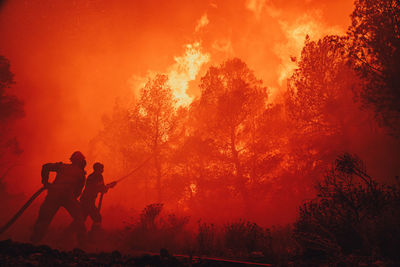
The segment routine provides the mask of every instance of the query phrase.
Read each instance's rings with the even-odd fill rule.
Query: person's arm
[[[106,185],[107,189],[107,190],[111,188],[116,187],[114,186],[118,183],[116,181],[112,181],[114,182],[109,183]]]
[[[101,174],[100,176],[101,178],[99,182],[99,189],[100,193],[107,193],[108,189],[109,188],[105,185],[103,176]]]
[[[108,192],[109,189],[114,187],[117,183],[116,181],[106,184],[105,185],[104,180],[102,176],[100,177],[102,177],[101,182],[101,184],[100,189],[101,187],[100,193],[104,193],[103,194]]]
[[[59,171],[62,164],[61,162],[57,163],[48,163],[43,165],[42,167],[41,174],[42,180],[42,184],[46,187],[50,184],[49,181],[49,173],[52,172],[57,172]]]
[[[86,182],[86,178],[84,173],[82,173],[82,175],[79,179],[79,180],[76,185],[74,193],[74,195],[77,199],[81,194]]]

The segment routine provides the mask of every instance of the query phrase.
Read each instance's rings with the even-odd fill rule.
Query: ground
[[[0,265],[3,266],[89,266],[251,266],[267,266],[263,264],[252,264],[219,259],[201,258],[195,257],[191,261],[189,257],[181,256],[176,257],[169,255],[166,250],[161,250],[159,254],[144,254],[139,256],[123,255],[118,251],[95,253],[88,253],[79,249],[74,249],[70,251],[62,251],[43,245],[39,246],[35,246],[29,243],[19,243],[9,239],[0,241]]]

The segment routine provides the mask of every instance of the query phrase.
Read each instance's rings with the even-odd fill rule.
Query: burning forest
[[[18,1],[0,1],[0,180],[0,265],[59,266],[79,265],[158,266],[223,266],[256,264],[260,266],[399,265],[400,218],[400,2],[396,0],[283,1],[279,0],[109,1]]]

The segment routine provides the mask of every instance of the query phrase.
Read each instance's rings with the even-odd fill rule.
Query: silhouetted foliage
[[[15,82],[14,81],[14,76],[10,69],[10,64],[8,60],[4,57],[0,55],[0,124],[3,130],[4,130],[7,125],[11,122],[19,118],[24,115],[23,109],[23,105],[21,101],[16,97],[7,93],[7,92]]]
[[[295,237],[302,250],[303,260],[313,262],[345,263],[349,264],[370,263],[378,260],[399,262],[400,258],[396,250],[400,244],[400,231],[397,227],[400,223],[400,189],[398,185],[390,186],[380,184],[366,173],[365,167],[361,160],[356,156],[348,154],[343,154],[337,158],[334,165],[327,173],[324,180],[319,184],[319,193],[317,198],[304,204],[300,209],[300,216],[295,225]]]
[[[188,233],[185,227],[189,221],[189,218],[184,216],[178,216],[174,214],[161,214],[163,210],[163,203],[155,203],[147,206],[143,209],[138,219],[138,221],[134,222],[127,226],[124,239],[129,248],[141,250],[158,251],[162,248],[168,248],[175,252],[183,252],[187,247]]]
[[[198,233],[196,237],[197,244],[197,248],[199,255],[217,255],[221,253],[222,244],[221,244],[220,240],[217,240],[218,236],[217,230],[215,225],[199,221],[198,224]]]
[[[302,181],[307,185],[302,187],[303,192],[309,195],[314,194],[311,184],[323,174],[324,170],[340,151],[348,149],[349,143],[355,133],[356,134],[367,127],[369,119],[368,114],[361,111],[353,99],[354,92],[357,88],[359,81],[354,71],[347,65],[346,39],[338,36],[327,36],[317,41],[312,41],[307,37],[298,63],[298,67],[288,81],[288,89],[285,101],[286,110],[288,115],[288,125],[292,127],[289,134],[288,157],[289,169],[298,181]]]
[[[279,266],[284,266],[293,261],[293,260],[299,252],[299,248],[296,243],[293,237],[293,228],[291,224],[290,225],[280,226],[276,226],[266,230],[267,232],[267,241],[265,246],[263,250],[263,254],[265,258],[265,262],[277,264]]]
[[[195,252],[199,255],[203,255],[225,257],[243,259],[248,259],[257,258],[263,262],[278,264],[287,264],[298,253],[298,249],[294,240],[292,237],[293,233],[290,226],[282,227],[265,228],[261,227],[255,223],[245,220],[240,220],[229,223],[221,225],[217,225],[198,221],[198,230],[196,240]]]
[[[173,97],[171,89],[168,84],[168,76],[159,74],[155,78],[148,81],[144,88],[141,89],[141,94],[136,106],[131,116],[133,130],[138,134],[146,152],[153,157],[154,167],[154,176],[156,181],[157,201],[161,201],[162,195],[162,191],[161,180],[164,175],[163,170],[165,163],[166,152],[171,140],[174,136],[178,123],[178,118],[176,115],[177,110],[175,105],[176,101]]]
[[[142,225],[143,229],[150,230],[154,230],[156,226],[156,222],[155,221],[158,216],[159,216],[161,211],[162,211],[163,205],[162,203],[154,203],[156,204],[151,204],[145,207],[141,213],[140,216],[140,224]]]
[[[122,176],[130,169],[134,168],[146,159],[150,159],[148,163],[134,174],[138,177],[135,181],[134,185],[140,192],[133,197],[141,204],[147,204],[153,201],[160,201],[161,197],[165,201],[181,199],[184,191],[180,189],[187,184],[182,183],[181,175],[177,169],[174,159],[175,149],[180,145],[184,128],[182,125],[185,120],[185,108],[176,108],[176,101],[172,94],[172,90],[169,86],[167,75],[158,74],[154,77],[149,79],[145,86],[141,88],[139,98],[134,103],[126,103],[116,102],[112,115],[103,117],[104,128],[92,142],[92,147],[110,160],[112,170]]]
[[[320,147],[322,153],[326,152],[331,153],[334,146],[343,141],[340,137],[356,122],[360,121],[358,109],[353,100],[353,90],[357,85],[357,78],[353,70],[346,65],[347,60],[344,47],[346,41],[342,38],[337,36],[327,36],[315,42],[311,41],[307,38],[304,46],[298,66],[288,83],[288,97],[286,100],[289,114],[294,120],[297,127],[296,134],[305,135],[314,139],[310,145],[316,147]],[[318,154],[316,158],[323,159],[326,155]],[[324,147],[322,146],[330,146],[330,150]]]
[[[102,120],[103,124],[103,128],[91,142],[93,153],[100,154],[107,159],[110,163],[107,168],[111,169],[113,173],[126,172],[126,169],[132,168],[132,162],[137,162],[138,160],[143,158],[143,154],[138,156],[136,152],[139,148],[135,141],[135,137],[132,133],[132,128],[130,122],[131,113],[129,112],[128,105],[119,100],[116,100],[113,110],[111,114],[103,116]]]
[[[376,115],[381,122],[390,129],[391,134],[397,137],[400,137],[400,20],[399,16],[400,12],[400,3],[396,0],[355,0],[355,9],[351,16],[353,24],[349,27],[348,34],[350,38],[350,54],[353,65],[358,73],[364,80],[361,96],[365,104],[374,108]]]
[[[199,219],[209,220],[217,216],[219,224],[241,216],[253,220],[294,220],[294,213],[302,199],[312,197],[315,193],[312,183],[320,178],[329,164],[340,151],[346,151],[350,146],[360,148],[368,142],[361,135],[370,133],[375,126],[370,119],[370,114],[359,109],[359,105],[353,99],[361,81],[348,62],[348,38],[336,36],[327,36],[317,41],[307,39],[297,68],[288,82],[288,90],[284,99],[268,104],[268,91],[245,63],[237,58],[228,60],[219,65],[210,67],[200,81],[201,95],[187,107],[177,107],[166,75],[157,75],[149,80],[135,103],[129,106],[116,106],[113,116],[105,120],[105,129],[101,134],[118,156],[112,159],[119,162],[121,175],[150,155],[154,157],[147,166],[137,173],[137,179],[129,181],[137,193],[129,197],[141,206],[162,199],[166,206],[183,210]],[[258,211],[262,209],[277,215],[267,218]],[[279,203],[287,203],[285,211],[280,210]]]
[[[267,88],[263,86],[262,81],[256,78],[252,70],[240,59],[235,58],[227,61],[216,67],[212,66],[201,79],[200,87],[202,91],[200,99],[192,105],[192,111],[197,123],[195,133],[205,145],[211,144],[210,156],[213,162],[209,165],[215,176],[225,176],[225,188],[229,188],[233,196],[239,194],[245,202],[246,207],[250,209],[251,194],[249,190],[252,183],[258,180],[260,173],[256,170],[263,158],[263,154],[268,152],[262,149],[263,135],[259,132],[262,116],[266,108],[267,95]]]
[[[14,155],[18,155],[22,153],[22,151],[16,139],[11,132],[13,125],[13,123],[24,115],[23,104],[16,96],[9,94],[8,89],[9,91],[14,83],[14,76],[10,69],[10,62],[4,57],[0,55],[0,182],[3,180],[15,163],[13,157]]]
[[[10,202],[11,203],[16,200],[16,196],[10,195],[7,191],[5,180],[12,170],[14,168],[18,165],[16,161],[18,156],[23,152],[13,132],[14,121],[24,116],[23,103],[15,96],[8,93],[14,83],[14,76],[10,69],[10,62],[4,57],[0,55],[0,204],[0,209],[5,213],[0,215],[3,217],[11,208]]]
[[[256,251],[262,251],[267,241],[267,232],[262,228],[256,224],[248,221],[240,220],[239,221],[227,224],[225,224],[223,229],[224,235],[224,248],[231,249],[234,254],[237,255],[244,252],[249,253]]]
[[[352,88],[356,87],[357,81],[355,74],[350,67],[346,64],[347,60],[344,47],[346,41],[342,38],[337,36],[327,36],[315,42],[307,39],[304,46],[298,66],[291,78],[289,79],[288,88],[289,95],[288,102],[290,106],[289,112],[298,122],[302,130],[308,133],[322,133],[326,135],[338,134],[339,123],[345,118],[347,112],[353,101]]]

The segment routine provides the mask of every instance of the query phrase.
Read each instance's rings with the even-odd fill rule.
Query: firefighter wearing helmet
[[[80,245],[84,244],[86,237],[86,230],[83,215],[79,203],[77,199],[81,193],[85,182],[85,171],[86,161],[84,156],[81,152],[77,151],[70,156],[70,164],[60,162],[56,163],[48,163],[43,165],[41,173],[42,178],[42,182],[48,192],[46,197],[40,208],[38,218],[34,225],[31,240],[33,243],[37,243],[41,241],[45,235],[52,220],[60,207],[64,207],[66,209],[73,219],[73,227]],[[55,172],[56,176],[53,183],[49,182],[49,172]]]
[[[102,217],[99,210],[95,204],[97,196],[99,193],[103,194],[107,192],[109,188],[113,187],[116,184],[112,183],[106,186],[104,183],[104,179],[102,174],[104,170],[104,165],[96,161],[93,166],[93,173],[88,175],[85,188],[80,198],[80,203],[83,211],[84,221],[89,216],[93,221],[91,229],[89,233],[89,238],[92,240],[101,228]]]

